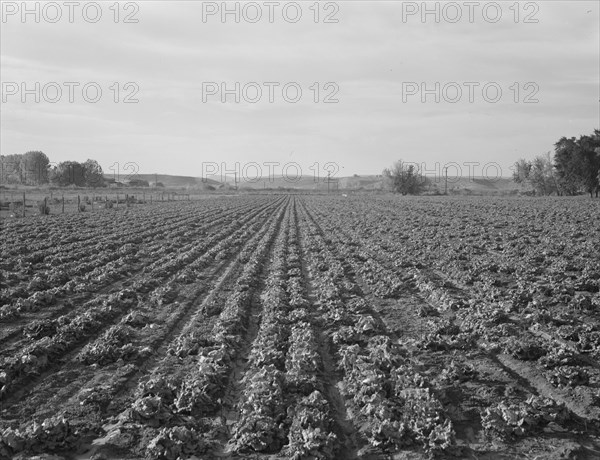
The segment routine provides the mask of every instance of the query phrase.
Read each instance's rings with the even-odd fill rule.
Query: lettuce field
[[[3,219],[0,264],[0,458],[122,459],[369,459],[587,459],[600,458],[600,201],[586,198],[412,197],[375,196],[247,195],[102,210],[98,212]]]

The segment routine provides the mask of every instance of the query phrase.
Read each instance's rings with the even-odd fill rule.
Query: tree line
[[[549,153],[537,156],[531,160],[523,159],[518,160],[514,165],[513,180],[517,183],[529,186],[536,195],[576,195],[582,193],[588,193],[597,197],[600,190],[600,130],[596,129],[592,135],[584,135],[577,138],[573,137],[569,138],[563,137],[555,144],[555,152],[553,156]]]
[[[555,150],[554,154],[539,155],[532,159],[520,159],[513,165],[513,181],[528,187],[537,195],[577,195],[583,193],[588,193],[597,197],[600,191],[600,130],[595,129],[593,134],[569,138],[563,137],[554,144]],[[421,174],[413,163],[398,161],[389,168],[384,169],[382,175],[385,188],[404,195],[417,195],[425,191],[429,183],[428,179]]]
[[[0,155],[0,182],[6,184],[34,185],[33,186],[49,184],[59,186],[102,187],[106,186],[102,168],[96,160],[89,159],[82,163],[74,161],[66,161],[56,164],[52,164],[47,156],[42,151],[31,151],[24,154]]]

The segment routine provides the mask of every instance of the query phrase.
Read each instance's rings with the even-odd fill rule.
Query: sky
[[[600,124],[600,3],[596,1],[406,2],[398,1],[204,2],[198,1],[78,2],[73,7],[63,2],[27,2],[25,13],[20,2],[2,2],[0,77],[2,84],[0,151],[3,155],[41,150],[53,161],[97,159],[107,173],[157,173],[192,176],[226,173],[250,177],[273,174],[324,175],[379,174],[398,159],[419,164],[426,175],[440,175],[446,166],[456,175],[511,176],[510,166],[518,159],[547,153],[558,139],[592,133]]]

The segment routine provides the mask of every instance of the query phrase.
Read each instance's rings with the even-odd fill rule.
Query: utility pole
[[[448,176],[448,171],[447,173],[448,168],[446,166],[445,169],[445,195],[447,195]]]

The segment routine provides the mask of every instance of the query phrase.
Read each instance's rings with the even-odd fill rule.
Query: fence
[[[131,194],[125,193],[99,194],[84,195],[80,194],[62,194],[58,195],[51,191],[49,195],[41,193],[15,192],[3,192],[0,198],[0,215],[4,216],[23,217],[36,215],[74,213],[89,212],[104,209],[124,207],[174,201],[190,201],[190,194],[184,194],[171,192]]]

